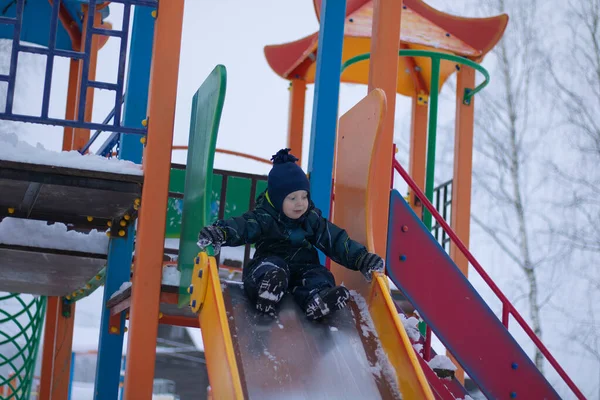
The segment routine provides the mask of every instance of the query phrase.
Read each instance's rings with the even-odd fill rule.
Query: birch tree
[[[558,105],[564,118],[559,128],[566,134],[568,149],[573,151],[575,162],[560,165],[554,163],[554,169],[562,183],[570,189],[566,204],[576,214],[574,219],[578,222],[569,229],[557,229],[556,234],[561,236],[573,248],[581,251],[600,255],[600,174],[597,169],[600,158],[600,2],[596,0],[571,0],[564,21],[571,34],[562,41],[566,50],[558,55],[563,59],[568,56],[569,61],[565,67],[561,68],[561,63],[549,60],[548,69],[558,94]]]
[[[597,318],[600,313],[600,272],[597,267],[600,257],[600,163],[600,2],[596,0],[570,0],[567,4],[561,25],[567,28],[570,35],[560,35],[557,48],[563,50],[554,52],[554,58],[548,58],[547,69],[555,89],[557,107],[562,118],[557,128],[564,136],[565,153],[564,161],[552,163],[554,172],[563,188],[562,193],[563,219],[554,228],[553,235],[561,239],[573,252],[568,273],[575,275],[580,281],[579,291],[584,294],[584,305],[578,313],[569,312],[574,330],[568,340],[574,340],[586,355],[600,365],[600,323]],[[595,393],[600,397],[600,378],[599,374]]]
[[[474,185],[478,195],[484,197],[489,206],[489,212],[485,215],[472,214],[472,221],[491,238],[525,279],[514,279],[512,286],[520,291],[518,299],[526,298],[531,326],[536,335],[542,339],[541,309],[549,299],[545,296],[550,292],[540,287],[540,272],[550,264],[550,260],[556,255],[551,242],[538,240],[539,230],[546,229],[548,222],[536,203],[539,191],[545,181],[536,163],[536,153],[543,138],[543,121],[534,107],[536,103],[537,77],[543,64],[540,60],[539,33],[537,29],[540,11],[538,1],[502,0],[487,0],[482,4],[485,15],[510,14],[510,22],[503,38],[494,49],[491,60],[494,64],[492,68],[492,84],[482,92],[477,102],[476,117]],[[536,347],[533,357],[536,366],[543,372],[544,357]]]

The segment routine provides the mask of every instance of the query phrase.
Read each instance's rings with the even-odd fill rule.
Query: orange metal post
[[[475,88],[475,69],[463,66],[457,76],[455,135],[454,170],[452,189],[451,222],[451,227],[468,249],[469,245],[471,201],[472,161],[474,122],[474,102],[475,98],[471,98],[471,104],[468,106],[463,103],[465,88]],[[450,256],[465,276],[468,276],[468,260],[456,246],[451,241]],[[460,367],[455,371],[455,375],[459,381],[464,382],[464,372]]]
[[[426,169],[427,139],[428,115],[428,106],[425,104],[419,104],[418,99],[418,94],[413,95],[412,107],[411,130],[410,142],[409,173],[421,190],[425,191]],[[411,190],[409,193],[409,203],[414,212],[421,218],[423,208],[421,203]]]
[[[171,0],[161,8],[156,20],[148,105],[148,139],[143,159],[144,181],[136,242],[136,254],[132,287],[128,352],[125,377],[124,396],[126,400],[151,399],[155,366],[160,292],[168,191],[174,123],[183,18],[184,0]]]
[[[385,255],[388,217],[389,209],[389,194],[392,169],[392,159],[394,120],[397,79],[398,54],[401,22],[402,0],[373,0],[374,8],[368,90],[369,93],[376,88],[380,88],[385,92],[387,103],[387,112],[384,119],[381,139],[383,143],[381,149],[389,149],[389,153],[379,156],[373,166],[376,171],[377,181],[372,183],[375,192],[381,194],[378,198],[377,213],[374,217],[373,224],[375,249],[370,249],[381,255]]]
[[[463,66],[457,76],[456,107],[455,136],[454,163],[454,171],[452,187],[452,193],[451,226],[465,246],[469,247],[471,198],[472,166],[474,120],[474,104],[475,98],[471,98],[471,106],[463,105],[464,88],[475,88],[475,73],[474,69]],[[455,245],[451,245],[450,252],[451,257],[464,274],[468,276],[468,260]]]
[[[68,398],[72,344],[74,323],[75,304],[71,304],[71,316],[68,318],[63,317],[61,311],[61,297],[49,297],[47,302],[46,323],[44,337],[42,368],[40,382],[40,400],[47,400],[54,399],[59,400]]]
[[[57,297],[48,297],[47,302],[46,318],[42,354],[42,359],[40,383],[40,400],[49,400],[52,387],[52,379],[54,356],[54,349],[56,328],[57,324],[56,311],[56,307]]]
[[[73,120],[76,118],[75,109],[76,111],[78,85],[79,75],[80,61],[72,59],[71,58],[69,70],[69,79],[66,104],[65,118],[68,120]],[[62,150],[65,151],[72,150],[74,143],[74,128],[70,127],[65,127],[64,129]]]
[[[292,153],[299,159],[298,164],[302,165],[303,132],[304,126],[305,101],[306,93],[306,81],[299,79],[293,79],[290,84],[290,107],[288,125],[288,137],[287,146],[292,149]]]
[[[68,390],[75,308],[75,302],[71,306],[71,318],[64,318],[61,313],[61,297],[48,297],[42,356],[42,368],[40,380],[40,392],[39,399],[43,400],[67,398]],[[74,118],[79,68],[79,61],[71,59],[69,73],[69,82],[65,118],[70,119]],[[73,129],[65,128],[64,132],[62,149],[66,151],[73,150]]]
[[[88,79],[91,80],[95,80],[96,76],[97,58],[99,47],[99,37],[96,35],[92,35],[92,42],[90,54],[90,61]],[[74,131],[72,149],[80,149],[86,144],[90,137],[90,133],[89,129],[76,128]],[[85,121],[90,122],[92,121],[94,90],[93,88],[88,88],[86,92],[85,115]],[[82,5],[84,15],[83,19],[82,40],[82,49],[85,48],[85,35],[87,28],[87,18],[89,11],[87,5]],[[77,97],[75,115],[77,115],[79,102],[84,100],[79,98],[82,77],[83,63],[80,62],[78,74]],[[101,26],[101,14],[97,11],[94,16],[94,26],[99,27]]]

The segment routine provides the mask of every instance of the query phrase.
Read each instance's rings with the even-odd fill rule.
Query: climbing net
[[[47,298],[23,294],[4,293],[0,292],[0,399],[8,400],[29,399],[31,393],[38,350],[41,337]]]

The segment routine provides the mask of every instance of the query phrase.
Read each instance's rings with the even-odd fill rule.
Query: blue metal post
[[[50,50],[47,58],[45,75],[41,118],[47,118],[50,100],[50,95],[52,75],[54,63],[54,51],[56,48],[57,34],[58,20],[60,1],[54,1],[52,8],[50,26],[50,32],[48,48]]]
[[[151,14],[154,8],[136,6],[134,17],[132,39],[128,69],[128,80],[126,89],[129,94],[125,100],[124,120],[123,127],[143,128],[142,122],[147,116],[148,83],[149,83],[155,20]],[[133,134],[121,134],[121,144],[119,157],[125,159],[140,163],[142,159],[143,147],[140,142],[140,136]]]
[[[338,114],[338,105],[344,33],[344,28],[346,5],[346,0],[323,0],[322,4],[317,59],[314,97],[308,170],[311,184],[311,197],[317,207],[321,209],[325,218],[329,218],[332,186],[332,177],[334,153]]]
[[[76,353],[72,351],[71,358],[71,362],[69,379],[68,396],[68,400],[71,400],[72,389],[74,376],[74,369],[76,358]]]
[[[154,19],[151,14],[153,8],[136,6],[134,14],[127,85],[127,89],[130,95],[125,98],[123,126],[141,126],[141,122],[146,116],[151,57],[154,34]],[[121,370],[124,318],[121,319],[120,334],[109,334],[109,322],[110,314],[108,309],[104,308],[102,318],[95,387],[95,400],[113,400],[119,398],[119,386]],[[125,282],[129,281],[134,238],[134,228],[129,226],[127,239],[112,239],[110,245],[104,292],[104,305],[112,295]],[[141,163],[143,148],[138,135],[122,135],[119,158],[129,160],[137,163]]]
[[[24,8],[24,0],[17,0],[16,5],[16,21],[14,25],[12,46],[9,73],[8,85],[5,109],[5,113],[10,115],[13,111],[14,94],[16,83],[16,76],[20,43],[20,39]]]
[[[80,92],[77,107],[78,108],[76,121],[81,122],[85,122],[85,106],[87,99],[87,90],[89,86],[89,80],[90,58],[92,43],[92,37],[94,25],[94,18],[96,10],[96,0],[89,0],[87,22],[87,28],[85,34],[84,56],[83,61],[80,86],[79,89]]]

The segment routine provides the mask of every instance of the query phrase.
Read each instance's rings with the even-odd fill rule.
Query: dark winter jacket
[[[320,264],[316,248],[321,251],[335,262],[353,270],[358,270],[358,260],[368,251],[363,245],[350,239],[346,231],[340,228],[323,218],[320,210],[309,199],[309,206],[307,212],[298,219],[294,220],[275,210],[265,193],[261,193],[257,200],[255,209],[240,216],[225,220],[220,220],[214,223],[225,231],[225,246],[237,246],[249,243],[256,243],[254,259],[270,256],[278,256],[284,259],[291,268],[300,264]]]

